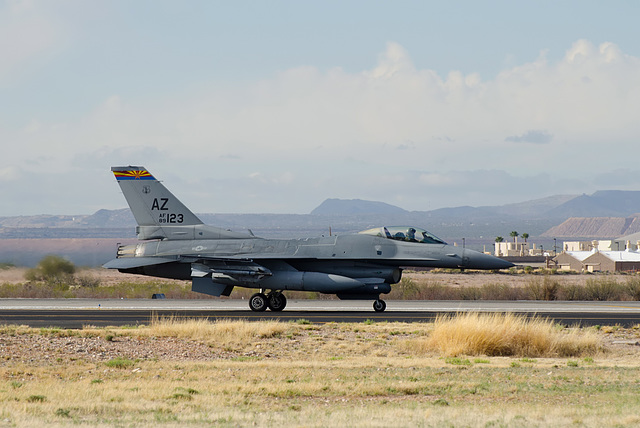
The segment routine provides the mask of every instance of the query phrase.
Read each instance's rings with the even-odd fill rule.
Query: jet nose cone
[[[491,269],[507,269],[515,266],[515,264],[506,260],[501,259],[496,257],[493,258],[496,259],[494,263],[497,266]]]
[[[477,252],[473,252],[469,251],[467,255],[469,261],[465,267],[469,269],[495,270],[506,269],[510,268],[516,265],[510,262],[490,255]]]

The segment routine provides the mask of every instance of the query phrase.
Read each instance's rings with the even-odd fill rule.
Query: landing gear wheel
[[[373,307],[374,311],[378,312],[382,312],[385,311],[386,307],[386,305],[385,301],[379,299],[375,301],[374,300]]]
[[[286,307],[287,299],[282,293],[278,292],[271,292],[267,297],[268,307],[273,311],[277,312],[282,311]]]
[[[266,310],[268,306],[267,298],[264,294],[260,293],[255,293],[257,294],[252,295],[249,301],[249,306],[252,311],[257,312],[262,312]]]

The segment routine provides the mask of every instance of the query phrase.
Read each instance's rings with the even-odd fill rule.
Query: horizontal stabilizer
[[[148,266],[174,262],[177,260],[169,258],[153,257],[124,257],[122,258],[117,258],[110,261],[103,265],[104,268],[113,269],[129,269],[137,267]]]

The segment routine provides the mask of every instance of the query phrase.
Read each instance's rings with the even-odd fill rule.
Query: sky
[[[599,190],[640,190],[640,25],[640,2],[634,1],[345,1],[308,1],[31,0],[0,0],[0,216],[45,214],[91,214],[98,210],[127,207],[109,167],[124,165],[143,165],[196,213],[308,213],[328,198],[380,200],[416,212],[445,207],[499,205],[563,194],[589,194]]]

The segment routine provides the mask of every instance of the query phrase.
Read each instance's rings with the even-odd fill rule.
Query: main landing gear
[[[255,312],[264,312],[268,307],[271,311],[278,312],[282,311],[286,306],[287,301],[285,296],[281,292],[277,291],[273,291],[266,295],[262,292],[252,295],[249,301],[249,305],[251,310]]]

